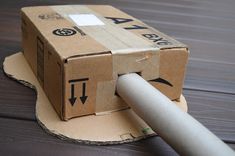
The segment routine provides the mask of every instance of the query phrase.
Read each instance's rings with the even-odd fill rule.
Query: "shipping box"
[[[181,94],[188,55],[188,50],[185,45],[168,36],[145,24],[139,20],[111,6],[105,5],[65,5],[63,6],[50,6],[28,7],[22,8],[21,12],[22,16],[22,36],[24,55],[54,108],[62,120],[67,120],[74,117],[93,114],[103,114],[121,110],[128,108],[127,104],[116,94],[116,82],[119,75],[135,72],[140,75],[172,100],[178,99]]]

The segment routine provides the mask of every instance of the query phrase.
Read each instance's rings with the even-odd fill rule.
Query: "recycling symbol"
[[[60,29],[55,29],[53,32],[54,35],[61,36],[71,36],[77,33],[76,32],[76,31],[72,29],[68,28],[62,28]]]

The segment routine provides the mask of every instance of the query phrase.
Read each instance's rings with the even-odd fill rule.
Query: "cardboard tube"
[[[169,99],[159,91],[151,85],[140,76],[134,73],[133,73],[120,76],[117,81],[117,92],[124,100],[134,111],[138,115],[161,137],[173,148],[181,155],[194,156],[220,156],[224,155],[228,156],[235,155],[235,152],[205,127],[187,113],[182,111]]]

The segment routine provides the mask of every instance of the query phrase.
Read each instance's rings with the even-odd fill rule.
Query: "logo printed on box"
[[[55,29],[53,32],[54,35],[61,36],[71,36],[77,33],[76,32],[76,31],[72,29],[68,28],[62,28],[60,29]]]

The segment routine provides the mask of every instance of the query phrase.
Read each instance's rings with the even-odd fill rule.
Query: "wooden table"
[[[189,108],[189,113],[201,122],[230,146],[235,150],[235,44],[235,1],[231,0],[147,0],[103,0],[99,1],[91,0],[84,1],[79,1],[80,4],[110,4],[138,18],[152,26],[183,42],[189,46],[191,51],[184,88],[184,94],[188,102]],[[35,91],[9,79],[3,72],[1,67],[0,75],[0,154],[3,155],[64,155],[68,156],[81,155],[133,155],[137,156],[148,155],[177,155],[172,148],[167,145],[160,137],[154,137],[137,142],[122,145],[102,146],[91,146],[87,145],[70,143],[49,135],[43,131],[36,121],[35,116],[35,105],[36,95]],[[67,4],[79,3],[71,0],[65,2],[61,0],[56,3],[51,0],[33,1],[26,0],[16,1],[10,0],[1,2],[0,9],[0,56],[1,66],[5,57],[22,50],[21,46],[20,21],[20,8],[25,6],[36,5]]]

